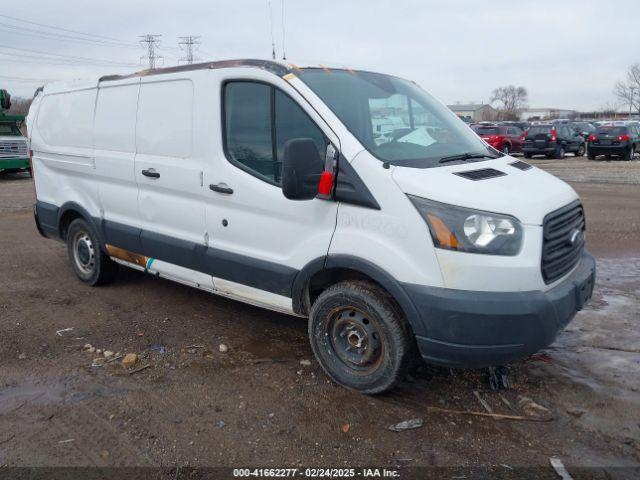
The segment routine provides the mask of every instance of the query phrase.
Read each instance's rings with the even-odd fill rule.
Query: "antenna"
[[[194,57],[194,52],[200,44],[200,36],[183,36],[179,38],[178,44],[186,53],[185,57],[180,58],[179,61],[182,61],[188,64],[193,64],[195,60],[199,60],[199,58]]]
[[[268,0],[269,17],[270,27],[271,44],[272,48],[272,59],[274,60],[276,59],[275,44],[273,26],[272,8],[271,4],[271,0]]]
[[[282,60],[286,60],[285,45],[285,0],[282,0],[281,5],[281,13],[282,35]]]
[[[147,49],[147,56],[140,56],[141,62],[143,59],[147,59],[149,65],[149,69],[156,69],[156,61],[164,57],[157,55],[156,51],[159,48],[161,35],[153,34],[148,34],[139,36],[141,38],[140,43],[143,47]]]

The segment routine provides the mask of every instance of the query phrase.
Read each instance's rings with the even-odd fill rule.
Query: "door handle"
[[[210,184],[209,187],[211,190],[219,193],[228,194],[233,194],[233,189],[229,187],[224,183],[221,183],[217,184]]]
[[[142,174],[147,177],[156,179],[159,178],[160,178],[160,173],[155,171],[155,169],[151,168],[150,169],[146,169],[141,171]]]

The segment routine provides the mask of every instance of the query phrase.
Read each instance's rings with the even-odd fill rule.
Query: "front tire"
[[[581,157],[585,155],[585,150],[586,152],[585,146],[584,144],[580,144],[577,151],[575,152],[575,156],[577,157]]]
[[[77,277],[84,283],[91,286],[103,285],[112,281],[116,276],[118,269],[118,265],[107,256],[102,249],[98,236],[92,226],[81,217],[72,221],[67,231],[66,237],[67,249],[70,261]]]
[[[309,334],[311,346],[318,361],[328,376],[337,383],[352,390],[366,394],[377,394],[392,389],[403,379],[415,351],[415,339],[400,309],[392,298],[383,290],[370,282],[362,281],[342,281],[323,291],[312,305],[309,321]]]

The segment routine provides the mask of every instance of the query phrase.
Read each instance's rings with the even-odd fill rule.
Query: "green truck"
[[[20,129],[26,118],[21,115],[9,115],[6,113],[9,109],[11,105],[11,100],[10,96],[6,90],[0,90],[0,173],[10,173],[30,170],[30,166],[28,150],[27,140],[22,134]]]

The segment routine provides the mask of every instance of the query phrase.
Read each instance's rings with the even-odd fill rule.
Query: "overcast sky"
[[[414,80],[445,103],[489,102],[493,87],[511,84],[528,88],[530,107],[597,109],[616,102],[611,89],[631,63],[640,62],[640,3],[636,0],[494,0],[490,1],[364,0],[285,0],[286,57],[294,63],[316,62],[360,67],[399,75]],[[236,58],[270,58],[271,52],[268,0],[185,0],[166,2],[159,0],[110,0],[106,2],[30,0],[6,2],[0,13],[25,20],[122,40],[126,44],[106,45],[73,40],[83,35],[50,29],[0,16],[0,86],[17,95],[30,96],[40,79],[71,79],[138,70],[143,49],[135,44],[139,35],[149,33],[162,34],[161,50],[165,65],[174,65],[182,54],[177,45],[179,35],[201,35],[203,41],[197,56],[204,60]],[[277,53],[282,56],[281,0],[271,0]],[[53,33],[56,38],[41,35],[42,31]],[[72,55],[77,65],[66,65]],[[98,65],[85,65],[90,59]],[[122,67],[115,63],[136,64]]]

